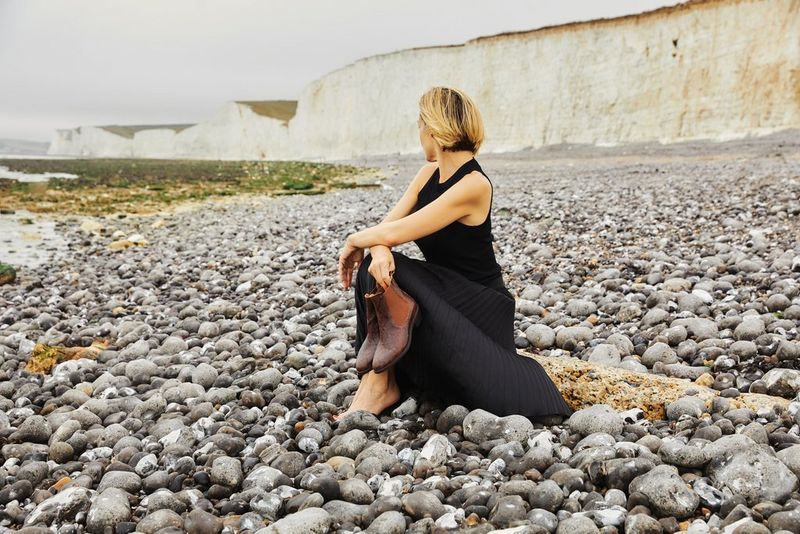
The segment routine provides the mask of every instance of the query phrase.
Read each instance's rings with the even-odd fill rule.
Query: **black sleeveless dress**
[[[499,416],[517,414],[532,418],[556,415],[567,417],[573,413],[552,381],[537,360],[517,354],[514,339],[515,299],[506,287],[492,246],[491,205],[489,214],[482,224],[473,226],[456,221],[434,233],[415,241],[426,261],[415,259],[393,250],[395,265],[394,281],[416,300],[421,309],[422,322],[414,328],[410,349],[395,365],[397,381],[402,393],[415,389],[438,398],[446,404],[460,404],[471,410],[481,408]],[[366,302],[363,294],[374,289],[377,283],[368,271],[371,255],[367,254],[358,269],[354,284],[357,314],[356,354],[366,336]],[[483,172],[476,159],[472,158],[440,185],[438,168],[419,193],[415,211],[432,202],[464,176],[474,170]]]

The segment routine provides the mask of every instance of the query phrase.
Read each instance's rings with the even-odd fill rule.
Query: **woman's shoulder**
[[[416,186],[416,190],[418,194],[430,181],[433,176],[438,169],[438,165],[437,162],[426,162],[418,171],[415,176],[414,181]]]
[[[477,169],[469,172],[462,177],[461,181],[465,181],[471,185],[475,184],[476,187],[484,187],[491,186],[491,181],[485,173],[481,169]]]

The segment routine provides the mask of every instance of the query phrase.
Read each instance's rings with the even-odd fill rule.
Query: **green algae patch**
[[[83,358],[96,359],[97,355],[109,346],[108,340],[96,340],[88,347],[68,347],[52,346],[40,342],[35,345],[31,356],[24,369],[29,372],[45,374],[50,373],[53,367],[57,364],[65,361]]]
[[[15,268],[10,265],[6,264],[0,263],[0,285],[8,284],[14,282],[16,278],[16,272]]]
[[[262,161],[85,158],[81,159],[7,159],[2,162],[9,170],[36,174],[54,172],[75,174],[78,178],[52,178],[46,182],[24,182],[4,179],[0,181],[0,208],[8,210],[26,209],[32,212],[101,216],[114,213],[148,214],[182,203],[205,200],[211,197],[226,197],[251,194],[283,195],[290,194],[322,194],[333,190],[357,187],[375,187],[383,176],[378,169],[336,164],[282,160]]]

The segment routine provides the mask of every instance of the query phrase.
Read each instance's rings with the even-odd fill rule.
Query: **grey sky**
[[[49,141],[55,128],[70,128],[86,124],[195,123],[209,118],[226,100],[298,99],[302,88],[309,82],[362,57],[411,47],[461,43],[475,37],[582,20],[613,17],[681,3],[677,0],[509,0],[494,3],[483,0],[405,0],[401,2],[376,2],[372,0],[282,0],[0,0],[0,137]]]

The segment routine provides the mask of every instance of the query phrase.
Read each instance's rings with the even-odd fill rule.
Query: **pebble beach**
[[[458,405],[445,406],[425,392],[407,391],[397,407],[378,416],[360,410],[336,422],[330,418],[346,409],[358,386],[353,345],[357,325],[353,289],[343,290],[337,276],[337,257],[348,234],[380,222],[423,163],[421,156],[397,155],[342,161],[382,169],[381,187],[344,189],[317,195],[257,196],[198,202],[190,208],[126,217],[60,217],[48,228],[54,259],[17,267],[17,279],[0,290],[0,533],[354,533],[373,533],[656,534],[683,531],[698,534],[800,534],[800,130],[789,130],[767,136],[728,141],[598,147],[570,145],[475,156],[494,185],[492,224],[497,258],[516,303],[515,334],[519,351],[688,380],[720,392],[710,404],[689,393],[666,406],[664,420],[647,420],[634,405],[622,411],[606,404],[580,405],[569,419],[539,422]],[[58,362],[43,373],[28,368],[42,346],[86,348],[85,357]],[[789,403],[756,411],[731,407],[731,400],[747,392],[771,395]],[[414,243],[394,249],[422,260]]]

